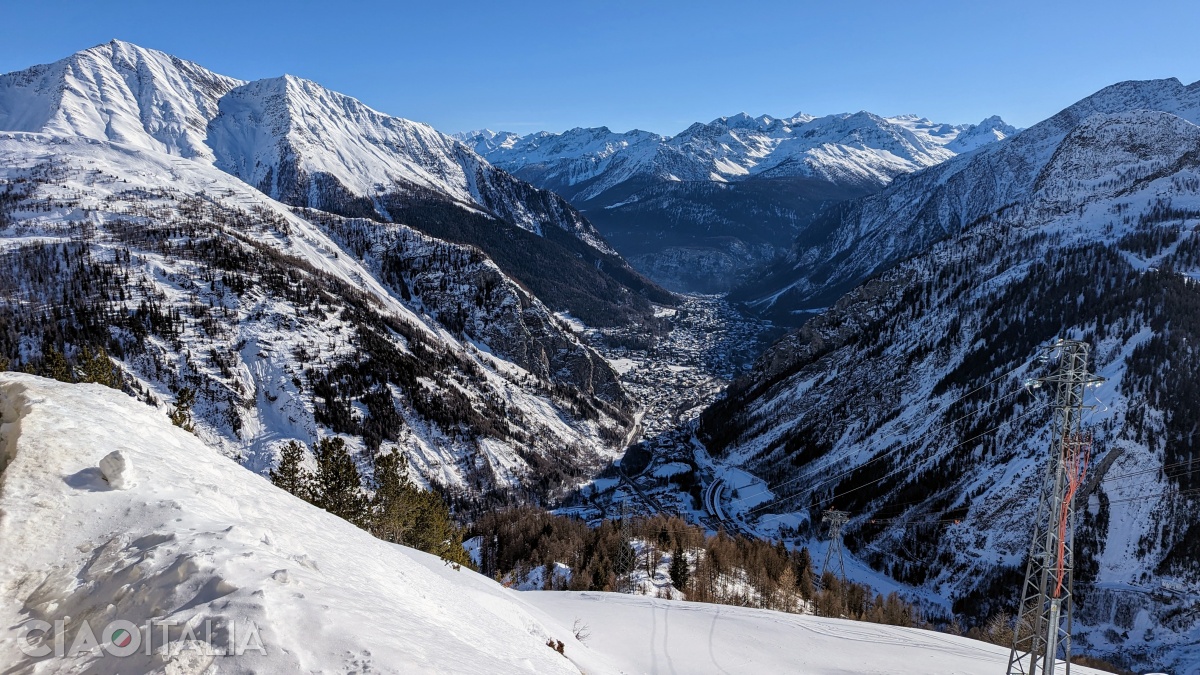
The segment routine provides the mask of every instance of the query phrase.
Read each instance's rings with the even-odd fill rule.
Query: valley
[[[686,295],[678,306],[660,308],[656,317],[668,326],[661,335],[648,335],[643,329],[587,329],[581,334],[603,355],[618,374],[627,394],[640,410],[640,438],[653,438],[686,425],[698,416],[734,378],[745,373],[755,361],[785,330],[741,311],[719,296]]]
[[[265,617],[250,590],[262,583],[327,583],[347,614],[366,596],[325,579],[302,550],[307,529],[320,527],[319,554],[336,576],[356,569],[341,540],[360,542],[375,558],[364,583],[401,605],[416,596],[385,581],[387,562],[436,590],[424,603],[446,626],[406,618],[415,634],[472,626],[455,645],[478,671],[501,642],[505,668],[572,672],[562,640],[610,673],[622,670],[567,638],[559,615],[590,602],[611,602],[597,623],[620,635],[619,617],[684,600],[819,617],[822,621],[779,620],[789,635],[844,618],[955,633],[951,660],[964,661],[958,633],[1009,645],[1020,636],[1015,594],[1031,560],[1030,531],[1055,517],[1077,651],[1139,670],[1200,664],[1200,433],[1195,412],[1200,376],[1200,86],[1172,79],[1117,82],[1022,130],[992,115],[978,124],[942,124],[917,115],[723,116],[670,135],[595,127],[556,132],[446,134],[293,75],[241,81],[156,50],[116,40],[0,77],[0,498],[0,504],[58,528],[50,512],[99,512],[100,500],[132,505],[66,416],[58,430],[38,391],[85,419],[89,400],[143,422],[151,446],[188,456],[175,464],[103,424],[104,439],[150,469],[135,497],[157,505],[147,519],[95,518],[81,542],[55,530],[59,550],[90,551],[126,571],[102,570],[71,554],[96,603],[57,577],[3,576],[7,589],[51,588],[0,608],[29,619],[111,600],[145,614],[112,579],[146,570],[169,577],[154,548],[182,560],[195,598],[172,606],[190,621],[234,595],[238,617]],[[568,604],[532,602],[500,633],[464,615],[508,593],[484,578],[461,581],[460,564],[518,588],[579,592]],[[1050,396],[1066,342],[1087,345],[1079,393],[1069,407]],[[0,511],[0,551],[19,545],[28,571],[44,559],[30,530]],[[1061,513],[1038,491],[1050,461],[1065,462],[1072,461]],[[175,502],[214,508],[195,535],[168,531]],[[266,506],[270,528],[214,507],[228,479],[231,503]],[[21,429],[29,409],[38,428],[74,448],[59,459]],[[312,602],[272,592],[269,608],[302,615]],[[444,556],[448,572],[432,574],[405,546]],[[292,667],[304,660],[302,638],[285,631]],[[212,569],[189,562],[202,547],[222,551]],[[235,550],[280,570],[238,568]],[[658,598],[606,600],[604,593],[634,591]],[[130,542],[109,531],[128,524],[144,537]],[[1079,424],[1057,437],[1062,414]],[[870,628],[870,643],[899,634]],[[338,637],[324,634],[322,664]],[[436,655],[412,661],[437,671]]]

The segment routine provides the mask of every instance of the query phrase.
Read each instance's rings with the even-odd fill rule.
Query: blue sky
[[[231,76],[252,79],[289,73],[312,79],[388,113],[427,122],[447,133],[484,127],[522,132],[605,125],[620,132],[634,127],[672,134],[692,123],[739,112],[777,116],[867,110],[885,115],[915,113],[943,122],[976,122],[994,113],[1019,126],[1031,125],[1107,84],[1127,79],[1176,77],[1187,83],[1200,79],[1200,53],[1195,48],[1200,2],[1003,2],[752,2],[559,0],[555,2],[355,2],[348,0],[329,2],[120,2],[0,1],[0,73],[56,60],[114,37],[165,51]]]

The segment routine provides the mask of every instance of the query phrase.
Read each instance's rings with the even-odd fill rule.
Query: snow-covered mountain
[[[601,321],[620,321],[651,313],[643,296],[666,301],[666,295],[632,271],[588,221],[561,198],[516,179],[493,166],[463,144],[423,124],[378,113],[354,99],[290,76],[244,83],[171,56],[116,40],[78,53],[57,63],[0,76],[0,130],[27,131],[91,138],[212,163],[285,204],[315,208],[347,216],[408,223],[437,236],[484,249],[504,269],[561,310]],[[532,247],[576,271],[558,283],[581,289],[603,287],[606,292],[580,292],[564,300],[549,295],[548,281],[518,263],[519,251]],[[494,232],[516,228],[525,231],[498,238]]]
[[[291,78],[244,84],[152,50],[113,41],[54,64],[0,77],[0,130],[0,161],[0,364],[31,369],[60,353],[73,361],[102,347],[117,360],[133,392],[165,410],[192,393],[197,434],[258,472],[270,468],[282,443],[341,434],[368,468],[378,448],[403,450],[422,479],[438,483],[470,500],[498,489],[544,498],[568,489],[618,454],[634,425],[633,406],[612,369],[556,313],[631,327],[655,312],[646,296],[671,300],[599,243],[589,244],[590,225],[560,199],[493,168],[468,149],[424,126],[380,115],[345,97]],[[293,167],[290,180],[323,176],[341,192],[306,191],[322,209],[278,201],[284,165]],[[350,217],[364,171],[387,183],[378,199],[389,207]],[[289,159],[266,169],[270,181],[252,171],[281,156]],[[500,213],[526,214],[525,229]],[[325,200],[330,193],[348,196],[342,205]]]
[[[752,117],[744,113],[692,125],[672,138],[638,130],[618,134],[605,127],[572,129],[560,134],[540,132],[521,137],[507,132],[479,131],[459,136],[489,161],[539,185],[547,186],[578,204],[588,205],[630,180],[727,182],[753,176],[818,178],[834,183],[873,188],[883,186],[899,175],[927,167],[1017,132],[998,117],[991,117],[977,125],[944,125],[911,115],[888,118],[861,112],[817,117],[800,113],[789,118]]]
[[[219,98],[244,82],[218,75],[190,62],[124,42],[112,41],[77,53],[58,62],[0,76],[0,130],[39,132],[106,140],[138,148],[193,158],[213,160],[213,153],[206,141],[208,121],[217,115]]]
[[[1101,173],[1107,161],[1126,161],[1130,153],[1164,165],[1152,171],[1176,171],[1179,158],[1187,156],[1187,144],[1172,147],[1165,141],[1147,148],[1133,147],[1108,153],[1103,140],[1123,141],[1118,129],[1141,134],[1160,127],[1155,122],[1125,124],[1095,116],[1130,115],[1142,110],[1162,112],[1192,125],[1200,120],[1200,86],[1185,86],[1173,80],[1123,82],[1104,89],[1019,134],[931,168],[899,178],[880,193],[827,210],[781,262],[763,278],[737,291],[734,296],[777,316],[794,310],[825,306],[861,280],[1002,209],[1037,196],[1049,195],[1050,181],[1071,182],[1074,171]],[[1101,195],[1110,200],[1116,197],[1094,183],[1058,185],[1060,208],[1075,208],[1072,199],[1084,200]],[[1080,161],[1066,167],[1059,160],[1076,152],[1091,157],[1096,167]],[[1094,134],[1103,130],[1112,139],[1099,139]]]
[[[376,446],[401,448],[424,477],[470,495],[490,488],[556,490],[567,472],[598,466],[619,451],[630,424],[630,406],[612,369],[541,303],[476,249],[444,242],[404,226],[288,208],[207,163],[91,139],[24,133],[0,133],[0,177],[5,185],[0,231],[3,248],[0,350],[15,368],[38,360],[54,349],[69,354],[101,346],[116,358],[147,400],[172,403],[184,387],[196,393],[197,430],[204,439],[261,472],[273,466],[276,449],[289,438],[310,442],[327,433],[346,434],[367,465]],[[56,321],[41,321],[38,307],[55,306]]]
[[[900,675],[944,675],[998,670],[1008,653],[1001,647],[928,631],[752,609],[602,593],[520,592],[416,550],[388,543],[277,488],[217,454],[137,400],[97,385],[68,385],[26,375],[0,373],[0,553],[0,660],[14,672],[85,672],[99,675],[202,672],[549,673],[604,675],[651,672],[667,663],[678,672],[882,672]],[[99,467],[112,451],[124,456],[120,482]],[[55,624],[61,620],[60,655],[55,655]],[[124,645],[118,627],[137,633]]]
[[[1038,348],[1061,336],[1086,340],[1095,346],[1091,368],[1107,381],[1087,395],[1085,427],[1095,434],[1088,480],[1080,494],[1081,519],[1078,534],[1076,644],[1133,668],[1194,670],[1198,631],[1195,598],[1200,587],[1197,451],[1195,404],[1200,374],[1195,345],[1200,331],[1200,85],[1163,80],[1115,84],[1013,137],[897,180],[881,192],[831,211],[828,239],[796,250],[785,285],[766,296],[764,303],[825,304],[826,310],[766,353],[758,367],[703,416],[700,433],[711,453],[764,479],[768,489],[744,490],[727,511],[769,535],[781,524],[805,537],[816,531],[820,511],[833,505],[852,514],[846,540],[852,552],[877,570],[952,602],[952,609],[980,621],[1015,602],[1050,440],[1051,410],[1045,393],[1024,385],[1054,366],[1037,361]],[[830,297],[837,285],[853,286],[847,294]]]
[[[585,211],[615,246],[651,277],[678,290],[725,290],[742,273],[786,251],[787,243],[805,230],[814,211],[825,204],[877,190],[900,175],[934,165],[1015,133],[1015,129],[994,116],[977,125],[947,125],[912,116],[886,118],[862,112],[818,117],[799,113],[791,118],[753,117],[743,114],[697,123],[672,138],[638,130],[618,134],[606,128],[574,129],[559,134],[540,132],[521,137],[506,132],[476,131],[459,137],[490,161],[537,185],[557,192]]]

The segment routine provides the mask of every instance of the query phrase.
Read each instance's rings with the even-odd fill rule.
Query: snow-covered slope
[[[544,624],[516,597],[482,592],[430,571],[413,550],[387,543],[286,493],[207,448],[152,409],[123,394],[95,385],[73,386],[7,372],[0,377],[1,446],[11,461],[0,479],[0,620],[4,627],[0,661],[23,672],[202,673],[209,665],[230,672],[579,673],[571,661],[546,646],[547,639],[570,640],[573,653],[582,649],[560,625]],[[168,637],[178,651],[191,630],[195,640],[206,640],[222,651],[244,648],[241,655],[206,657],[198,653],[154,654],[163,643],[161,628],[153,628],[153,648],[122,657],[107,654],[35,659],[22,655],[15,638],[21,627],[38,620],[52,622],[66,618],[66,652],[86,621],[102,643],[109,639],[100,631],[113,620],[177,622]],[[125,454],[135,485],[125,490],[112,490],[96,465],[113,450]]]
[[[991,673],[1004,662],[1002,648],[930,632],[719,606],[596,593],[516,592],[465,569],[456,570],[432,556],[387,543],[284,492],[215,453],[141,402],[97,385],[69,385],[20,374],[0,373],[0,450],[9,461],[0,478],[0,660],[16,672],[110,674],[231,672],[514,673],[586,673],[590,675],[654,672],[727,673],[804,672],[912,675]],[[64,620],[63,655],[32,656],[23,653],[16,639]],[[116,656],[110,623],[120,620],[153,627],[125,657]],[[124,455],[128,487],[115,490],[97,465],[112,451]],[[95,653],[73,653],[85,622],[97,636]],[[581,643],[572,632],[583,626],[592,635]],[[561,654],[546,641],[564,644]]]
[[[212,152],[205,142],[207,122],[217,114],[219,98],[243,83],[166,54],[113,40],[54,63],[0,76],[0,130],[41,132],[108,140],[144,149],[190,157],[212,159]]]
[[[291,161],[304,173],[328,175],[357,196],[372,196],[382,187],[397,184],[412,184],[443,193],[468,205],[475,201],[462,168],[454,161],[455,142],[426,125],[386,116],[349,97],[331,91],[311,81],[285,76],[252,82],[239,87],[220,100],[220,111],[209,127],[208,143],[214,148],[218,166],[278,199],[296,188],[287,186],[287,177],[280,175],[284,165]]]
[[[876,191],[900,175],[938,164],[962,152],[970,152],[1016,132],[996,116],[975,125],[948,126],[914,116],[886,118],[862,112],[819,117],[801,114],[785,119],[741,114],[695,124],[672,138],[638,130],[617,134],[606,128],[574,129],[558,134],[542,132],[519,137],[511,133],[484,131],[460,136],[491,162],[540,187],[557,191],[583,210],[613,245],[642,271],[673,290],[716,292],[728,290],[745,274],[786,253],[792,240],[809,232],[814,213],[829,204]]]
[[[364,213],[390,218],[387,202],[393,193],[431,192],[467,207],[495,214],[531,232],[542,234],[543,227],[556,227],[573,233],[605,254],[613,252],[593,228],[563,203],[553,210],[511,192],[520,185],[457,141],[424,124],[384,115],[347,96],[329,90],[311,81],[286,76],[252,82],[232,90],[219,101],[220,112],[209,125],[208,142],[216,156],[216,165],[282,201],[331,211],[354,210],[350,202],[362,200]],[[544,196],[553,205],[555,197]]]
[[[536,592],[526,594],[527,601],[564,625],[578,619],[589,628],[588,647],[605,654],[626,673],[735,674],[792,673],[835,675],[989,675],[1005,671],[1009,649],[986,643],[929,631],[739,607],[656,599],[642,596],[596,593]],[[1097,675],[1100,671],[1073,665],[1072,672]]]
[[[6,184],[0,218],[1,353],[17,368],[54,348],[76,355],[85,347],[107,349],[147,395],[169,406],[183,387],[195,392],[198,433],[258,472],[272,467],[278,447],[289,439],[311,442],[330,431],[345,434],[355,449],[399,448],[425,478],[469,493],[542,484],[544,477],[598,466],[616,453],[631,423],[628,403],[612,370],[554,317],[551,311],[475,249],[443,242],[401,225],[351,220],[320,212],[296,213],[208,163],[102,141],[42,134],[0,133],[0,179]],[[38,318],[42,306],[55,306],[56,323]]]
[[[763,478],[770,489],[742,495],[729,510],[769,534],[780,524],[799,526],[802,537],[815,534],[821,511],[833,504],[852,513],[847,538],[853,551],[877,570],[954,601],[954,610],[980,620],[1012,605],[1027,549],[1036,492],[1050,442],[1051,411],[1045,394],[1022,385],[1048,371],[1034,359],[1040,347],[1058,337],[1082,338],[1095,346],[1091,366],[1107,383],[1088,392],[1086,426],[1095,433],[1089,487],[1082,492],[1077,568],[1081,602],[1076,643],[1131,667],[1195,669],[1199,629],[1195,599],[1200,579],[1197,508],[1195,408],[1200,367],[1194,346],[1200,331],[1200,86],[1165,80],[1117,84],[998,144],[905,178],[842,211],[827,244],[813,249],[795,288],[822,299],[830,279],[853,283],[874,271],[872,278],[829,302],[824,312],[770,350],[756,369],[706,414],[701,428],[712,453]]]
[[[880,193],[829,210],[814,223],[812,236],[801,237],[789,255],[770,275],[738,291],[735,296],[779,315],[798,308],[823,307],[865,277],[1011,205],[1030,201],[1055,168],[1049,165],[1061,149],[1066,152],[1080,144],[1089,144],[1086,153],[1094,162],[1107,162],[1107,147],[1087,140],[1086,127],[1104,124],[1097,116],[1133,114],[1140,110],[1161,111],[1192,124],[1200,122],[1200,83],[1184,87],[1177,79],[1123,82],[1106,88],[1034,126],[998,143],[992,143],[929,169],[900,177]],[[1152,170],[1171,172],[1175,158],[1188,155],[1188,139],[1179,139],[1180,145],[1132,147],[1128,150],[1163,165]],[[1065,188],[1085,200],[1094,196],[1097,185],[1072,185]],[[1126,126],[1130,132],[1154,129],[1152,124]],[[1058,170],[1059,180],[1070,181],[1071,177]],[[1110,140],[1119,143],[1124,136],[1115,133]],[[1115,199],[1117,195],[1109,189],[1104,198]],[[1057,203],[1053,208],[1073,208],[1065,203]]]
[[[345,216],[406,223],[435,236],[482,248],[510,275],[546,298],[557,310],[616,322],[633,320],[652,314],[643,297],[669,302],[669,296],[629,268],[588,221],[560,197],[519,180],[492,165],[463,144],[423,124],[382,114],[354,99],[290,76],[244,83],[160,52],[115,40],[78,53],[58,62],[0,76],[0,130],[39,132],[62,136],[90,138],[211,163],[288,205],[316,208]],[[577,291],[566,302],[547,295],[548,283],[517,260],[519,250],[531,248],[573,270],[560,283]],[[512,228],[523,232],[499,236]],[[522,239],[526,231],[539,239]]]

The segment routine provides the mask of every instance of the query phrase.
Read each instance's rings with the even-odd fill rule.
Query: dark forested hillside
[[[1200,369],[1196,357],[1200,231],[1199,165],[1186,154],[1166,172],[1148,169],[1179,148],[1162,137],[1194,132],[1171,118],[1136,115],[1088,123],[1123,135],[1068,163],[1071,137],[1039,179],[1039,189],[861,284],[765,354],[754,374],[736,383],[703,415],[698,432],[709,451],[768,480],[773,498],[742,515],[751,520],[773,513],[795,513],[801,535],[813,532],[821,511],[833,505],[852,514],[845,541],[856,554],[893,578],[949,594],[964,621],[979,622],[1012,609],[1027,550],[1035,489],[1045,465],[1051,417],[1047,392],[1026,385],[1054,366],[1036,359],[1041,348],[1060,336],[1085,340],[1094,346],[1091,369],[1107,380],[1088,392],[1084,427],[1095,435],[1090,472],[1082,494],[1077,568],[1081,605],[1075,637],[1080,646],[1129,666],[1189,658],[1186,637],[1194,628],[1194,602],[1179,594],[1152,594],[1149,588],[1200,583],[1200,560],[1189,540],[1196,527],[1198,443],[1194,400]],[[1160,631],[1134,629],[1130,618],[1141,610]]]

